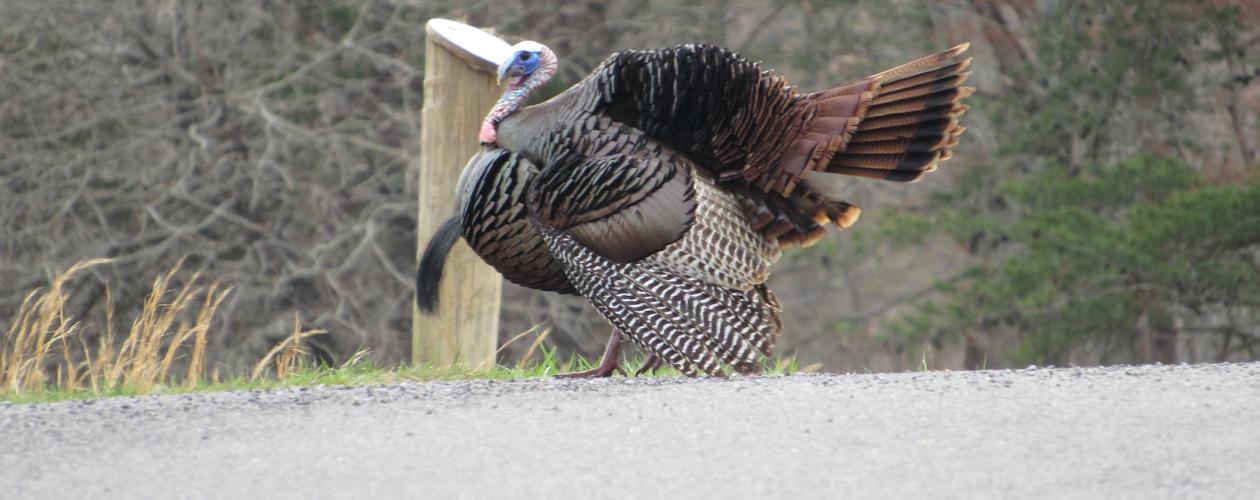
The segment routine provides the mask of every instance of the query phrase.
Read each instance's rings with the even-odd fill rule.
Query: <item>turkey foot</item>
[[[656,373],[654,372],[662,366],[662,359],[654,353],[651,353],[646,359],[643,366],[638,370],[636,371],[634,376],[637,377],[646,373]]]
[[[620,331],[614,328],[607,344],[599,365],[592,369],[583,371],[556,375],[557,378],[596,378],[609,377],[615,372],[625,373],[621,368],[618,361],[622,340],[622,335]]]

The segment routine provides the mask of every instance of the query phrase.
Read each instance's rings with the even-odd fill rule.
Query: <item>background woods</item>
[[[136,310],[149,282],[187,255],[183,268],[232,286],[206,350],[211,363],[238,369],[261,357],[293,332],[293,318],[327,333],[309,338],[313,357],[340,363],[364,345],[378,362],[407,359],[415,253],[415,173],[423,71],[423,22],[446,16],[497,29],[504,38],[542,40],[561,56],[560,72],[542,94],[554,94],[584,76],[612,51],[702,41],[731,46],[809,90],[837,84],[960,42],[972,41],[974,102],[960,149],[939,171],[915,186],[853,181],[846,187],[865,212],[857,226],[803,251],[788,252],[773,279],[789,322],[779,351],[834,371],[1255,359],[1260,330],[1260,2],[1242,0],[1072,2],[1056,0],[707,2],[630,1],[442,2],[428,0],[236,2],[138,0],[126,2],[2,2],[0,11],[0,332],[27,293],[76,261],[104,256],[115,260],[66,285],[74,317],[99,317],[108,282],[118,311]],[[596,355],[609,327],[578,299],[505,287],[502,340],[539,326],[545,346]],[[533,334],[504,348],[500,361],[513,363],[530,350]]]

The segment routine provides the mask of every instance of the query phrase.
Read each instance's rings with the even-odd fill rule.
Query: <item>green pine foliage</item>
[[[1001,88],[982,88],[973,106],[993,123],[997,148],[990,158],[967,156],[969,163],[957,172],[952,188],[936,195],[929,211],[903,213],[861,230],[864,248],[927,248],[934,236],[945,235],[966,252],[970,265],[938,280],[934,291],[897,310],[884,335],[911,356],[917,346],[950,342],[967,346],[967,367],[1195,360],[1256,359],[1260,343],[1253,326],[1260,322],[1260,170],[1220,157],[1233,151],[1235,137],[1209,137],[1194,128],[1193,117],[1221,110],[1223,96],[1249,84],[1259,60],[1238,3],[1201,0],[1151,2],[1123,0],[1108,2],[1048,2],[1035,20],[1013,30],[1004,50],[993,55],[1006,80]],[[1181,353],[1193,344],[1201,353],[1189,358]],[[1205,176],[1226,163],[1224,175]]]
[[[973,332],[1011,332],[1019,339],[1014,353],[1008,353],[1012,363],[1068,364],[1075,362],[1072,350],[1090,344],[1105,351],[1133,345],[1147,329],[1175,332],[1174,317],[1185,327],[1206,322],[1213,314],[1260,315],[1260,181],[1218,186],[1208,184],[1194,168],[1176,159],[1143,155],[1107,165],[1092,165],[1079,169],[1055,166],[1040,174],[1001,184],[995,190],[1012,212],[1003,223],[957,211],[942,216],[942,226],[988,234],[988,238],[1005,242],[1007,258],[986,260],[940,286],[941,294],[925,302],[894,326],[906,338],[957,337]],[[1190,329],[1207,334],[1231,333],[1226,329]]]

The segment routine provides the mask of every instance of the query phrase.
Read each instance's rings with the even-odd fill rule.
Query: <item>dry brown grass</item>
[[[194,387],[204,379],[206,339],[216,311],[230,291],[215,283],[200,285],[200,273],[194,273],[182,286],[173,287],[173,280],[182,267],[182,261],[155,279],[142,305],[120,345],[114,327],[115,313],[110,289],[106,287],[104,332],[99,332],[93,349],[88,339],[93,336],[79,321],[66,313],[66,283],[79,273],[110,261],[104,258],[78,262],[56,277],[48,287],[30,292],[17,310],[9,329],[0,340],[0,394],[56,390],[70,392],[89,390],[97,394],[124,389],[140,393],[149,392],[160,385]]]
[[[302,330],[299,317],[295,315],[293,325],[292,334],[272,348],[255,366],[250,379],[252,381],[258,380],[266,374],[269,368],[274,370],[275,378],[282,380],[304,367],[303,362],[307,354],[302,348],[302,340],[307,337],[327,333],[322,330]],[[362,359],[361,351],[354,356],[354,360]]]

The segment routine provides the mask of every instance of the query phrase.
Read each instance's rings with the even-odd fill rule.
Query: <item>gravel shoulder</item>
[[[0,498],[327,498],[400,496],[434,498],[646,497],[969,498],[1254,498],[1260,490],[1260,364],[1237,364],[797,376],[720,379],[644,379],[433,382],[357,388],[319,388],[127,398],[25,405],[0,403]]]

